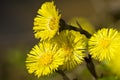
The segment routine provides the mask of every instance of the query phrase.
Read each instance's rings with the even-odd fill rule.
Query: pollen
[[[66,53],[65,57],[71,56],[73,51],[70,47],[66,46],[65,48],[64,46],[65,55]]]
[[[104,48],[108,48],[110,44],[110,40],[106,39],[105,39],[101,41],[100,45]]]
[[[49,24],[47,25],[49,25],[49,29],[52,30],[56,29],[56,23],[57,25],[56,21],[56,18],[52,18],[49,20]]]
[[[40,58],[40,63],[45,66],[46,65],[48,65],[52,63],[53,59],[53,55],[49,54],[50,53],[47,53],[43,54]]]

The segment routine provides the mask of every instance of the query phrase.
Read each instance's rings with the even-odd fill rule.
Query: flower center
[[[48,64],[52,63],[53,57],[53,55],[48,53],[44,53],[40,58],[40,63],[43,65],[50,65]]]
[[[100,46],[101,44],[103,48],[107,48],[110,44],[110,40],[104,39],[103,41],[102,39]]]
[[[67,46],[62,48],[64,49],[66,55],[65,56],[65,57],[73,55],[72,54],[72,49],[69,47]]]
[[[56,18],[51,18],[49,21],[49,26],[50,30],[52,30],[56,29],[57,26],[56,25],[57,23]]]

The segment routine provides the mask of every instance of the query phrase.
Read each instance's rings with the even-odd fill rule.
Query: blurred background
[[[1,0],[0,3],[0,80],[39,80],[38,78],[28,74],[26,69],[25,68],[25,62],[26,56],[34,45],[38,42],[37,41],[34,37],[32,28],[33,26],[33,20],[37,13],[37,10],[40,8],[41,4],[47,1],[53,1],[51,0]],[[87,19],[94,25],[96,29],[103,27],[114,27],[119,29],[120,19],[120,0],[55,0],[55,3],[57,7],[61,13],[62,14],[62,18],[67,22],[68,21],[74,17],[83,17]],[[78,70],[76,71],[67,73],[69,76],[69,77],[73,76],[78,76],[79,78],[81,80],[89,80],[87,79],[92,80],[92,78],[89,72],[83,67],[79,67],[75,70]],[[107,79],[110,80],[114,80],[112,79]],[[77,73],[78,73],[80,74],[78,75]],[[57,76],[61,77],[58,75],[57,75]],[[83,66],[85,65],[84,63]],[[79,73],[78,71],[79,68]]]

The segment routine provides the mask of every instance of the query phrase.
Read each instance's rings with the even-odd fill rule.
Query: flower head
[[[30,52],[30,54],[28,54],[28,56],[26,60],[26,66],[28,70],[29,73],[33,73],[39,77],[42,76],[47,75],[54,72],[56,70],[57,70],[58,67],[63,64],[64,58],[64,57],[61,51],[56,44],[53,44],[49,41],[44,41],[46,42],[42,42],[37,45],[34,46]]]
[[[57,36],[57,41],[60,45],[65,56],[65,60],[64,63],[61,68],[64,70],[64,69],[69,70],[75,67],[79,64],[82,63],[83,59],[85,56],[85,54],[83,53],[86,48],[86,43],[85,45],[86,37],[78,32],[71,30],[72,31],[64,30],[58,35],[60,36]]]
[[[108,62],[106,64],[109,68],[111,71],[112,72],[118,76],[120,76],[120,53],[116,54],[118,55],[114,55],[116,56]]]
[[[120,41],[120,37],[118,31],[114,29],[110,28],[111,29],[105,28],[104,28],[100,30],[94,34],[93,35],[90,39],[88,43],[89,45],[89,49],[90,53],[92,56],[94,58],[100,61],[107,60],[105,61],[109,61],[112,57],[113,58],[115,54],[119,53]]]
[[[61,17],[61,16],[56,8],[56,5],[55,7],[53,0],[52,2],[48,2],[44,3],[41,7],[42,8],[38,10],[38,14],[35,18],[34,21],[34,25],[33,29],[35,33],[35,37],[37,38],[41,38],[43,40],[49,39],[53,38],[56,34],[56,32],[57,34],[60,26],[59,25],[59,21]]]

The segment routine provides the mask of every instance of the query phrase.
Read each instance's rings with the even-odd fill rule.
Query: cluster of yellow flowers
[[[85,57],[89,54],[85,54],[88,52],[92,57],[93,58],[99,61],[108,61],[110,64],[115,62],[116,57],[119,54],[120,50],[119,51],[120,43],[120,32],[115,29],[111,28],[105,28],[101,29],[94,33],[93,32],[95,31],[90,23],[89,23],[84,20],[82,21],[86,22],[83,24],[79,18],[78,23],[82,24],[81,26],[82,28],[83,29],[88,32],[92,35],[90,38],[90,39],[85,36],[85,34],[83,34],[79,31],[68,29],[66,28],[60,31],[60,28],[63,26],[60,26],[61,15],[58,10],[54,4],[53,0],[52,2],[45,2],[38,11],[38,15],[36,16],[34,20],[34,24],[33,29],[35,34],[35,38],[39,39],[39,43],[33,47],[29,54],[27,54],[26,64],[26,68],[27,68],[29,73],[33,73],[37,76],[39,77],[41,76],[48,75],[60,69],[61,70],[70,70],[74,68],[83,62]],[[79,25],[75,28],[79,29]],[[75,26],[74,24],[70,24],[70,25]],[[66,26],[70,29],[69,25]],[[119,62],[118,60],[116,63],[118,64]],[[91,29],[90,33],[89,30],[89,29]],[[119,67],[117,68],[120,68],[120,64]],[[87,24],[89,25],[84,25]]]
[[[40,7],[42,8],[38,10],[38,14],[36,18],[35,16],[34,22],[34,26],[33,29],[35,33],[35,37],[38,39],[40,39],[40,41],[37,46],[36,44],[34,47],[30,52],[28,55],[26,62],[27,70],[28,68],[29,73],[35,73],[38,77],[43,75],[47,75],[53,72],[59,68],[62,70],[67,70],[71,69],[75,67],[82,62],[84,57],[85,57],[84,51],[86,48],[86,37],[78,32],[77,32],[73,30],[64,30],[60,32],[59,33],[60,24],[59,26],[61,16],[62,15],[58,13],[58,9],[57,11],[55,4],[54,6],[54,2],[46,2]]]

